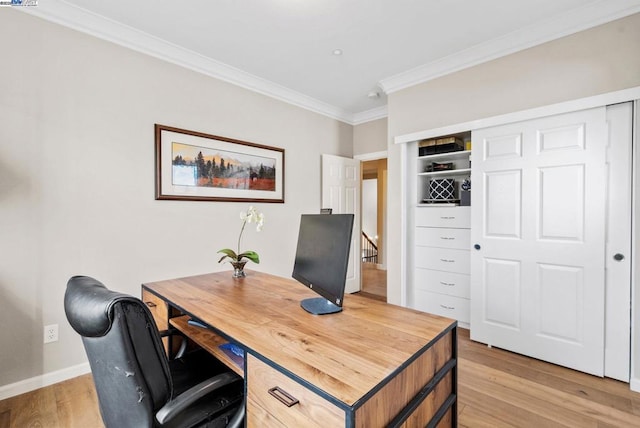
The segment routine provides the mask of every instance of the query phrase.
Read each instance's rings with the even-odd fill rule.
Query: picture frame
[[[284,203],[285,151],[280,148],[157,124],[155,124],[155,144],[156,200],[182,200],[199,201]]]

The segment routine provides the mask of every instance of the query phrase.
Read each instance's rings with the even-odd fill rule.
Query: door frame
[[[384,258],[384,263],[382,263],[382,267],[386,270],[387,260],[387,256],[388,254],[386,250],[387,244],[387,227],[386,223],[387,219],[387,202],[385,199],[383,202],[383,221],[382,242],[383,246],[382,250]],[[386,159],[388,160],[388,151],[379,151],[358,155],[354,155],[353,158],[362,162]],[[362,167],[361,169],[361,191],[362,189]],[[362,190],[360,194],[362,198]],[[363,231],[361,229],[360,233]]]

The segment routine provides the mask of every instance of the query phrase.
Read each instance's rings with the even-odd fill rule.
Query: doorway
[[[361,162],[362,180],[361,186],[362,192],[362,253],[361,257],[362,287],[362,293],[386,302],[387,289],[386,254],[385,248],[386,240],[386,202],[387,172],[387,158],[383,159],[370,160]]]

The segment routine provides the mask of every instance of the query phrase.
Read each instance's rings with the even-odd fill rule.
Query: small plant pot
[[[244,271],[244,267],[247,262],[248,261],[240,261],[236,262],[230,262],[234,269],[232,277],[235,278],[242,278],[246,276],[246,274]]]

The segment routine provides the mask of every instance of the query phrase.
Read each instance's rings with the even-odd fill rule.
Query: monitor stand
[[[342,307],[336,305],[326,299],[321,297],[311,298],[305,299],[300,302],[301,307],[311,314],[320,315],[335,313],[342,311]]]

